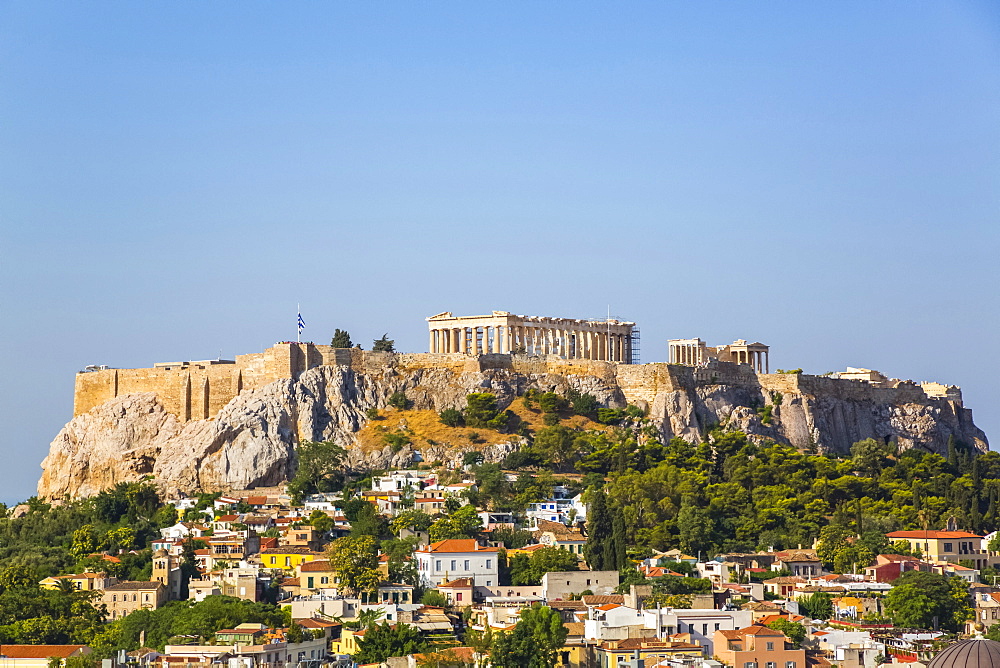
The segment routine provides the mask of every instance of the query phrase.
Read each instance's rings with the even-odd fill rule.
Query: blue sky
[[[643,361],[664,361],[667,338],[699,336],[715,344],[743,337],[771,344],[772,366],[823,372],[864,365],[893,376],[960,384],[980,426],[997,440],[1000,213],[1000,8],[991,2],[779,3],[355,3],[31,2],[0,4],[0,336],[7,352],[0,397],[0,501],[31,496],[48,444],[71,415],[73,373],[91,362],[123,367],[251,352],[295,335],[295,306],[301,302],[309,339],[325,343],[338,326],[366,345],[386,331],[402,350],[424,351],[427,315],[447,310],[465,314],[502,310],[569,317],[595,317],[611,311],[641,324]]]

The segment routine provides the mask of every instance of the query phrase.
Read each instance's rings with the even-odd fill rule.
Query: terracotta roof
[[[266,496],[250,496],[246,498],[246,503],[249,505],[267,505],[268,501]]]
[[[122,582],[106,587],[104,591],[133,591],[153,589],[163,587],[162,582],[142,581],[128,581],[126,582]]]
[[[551,532],[560,540],[585,540],[585,538],[579,529],[568,527],[560,522],[556,522],[545,520],[538,520],[536,526],[540,532]]]
[[[783,636],[784,634],[780,631],[764,626],[758,623],[738,630],[742,636],[754,636],[758,635],[767,636]]]
[[[782,576],[773,578],[763,581],[763,584],[792,584],[805,583],[806,580],[798,576]]]
[[[415,551],[426,553],[454,553],[477,552],[497,552],[497,548],[480,546],[476,540],[472,539],[448,539],[446,540],[438,541]]]
[[[920,559],[916,557],[904,555],[892,554],[881,554],[877,556],[878,559],[882,559],[890,563],[897,562],[920,561]]]
[[[290,587],[295,586],[295,587],[300,586],[300,578],[286,578],[279,583],[279,586],[285,587],[286,586]]]
[[[340,623],[314,618],[305,619],[297,620],[297,623],[304,628],[317,628],[319,629],[342,626]]]
[[[908,538],[919,539],[946,539],[969,538],[984,538],[977,534],[961,531],[912,530],[910,531],[898,531],[886,534],[887,539],[897,538],[904,539]]]
[[[261,550],[261,554],[292,554],[307,555],[322,556],[322,553],[309,550],[308,548],[295,546],[287,546],[285,547],[275,547]]]
[[[474,586],[471,578],[458,578],[458,579],[441,584],[436,588],[466,588]]]
[[[596,607],[597,610],[606,611],[612,610],[623,606],[617,604],[611,603],[600,605]]]
[[[578,600],[572,601],[551,600],[547,603],[548,607],[558,610],[577,610],[581,611],[586,610],[586,606],[583,602]]]
[[[315,560],[301,564],[300,569],[301,572],[327,572],[333,570],[328,560]]]
[[[624,595],[585,595],[581,597],[582,602],[589,607],[590,606],[594,606],[611,603],[620,605],[624,604]]]
[[[5,644],[0,646],[0,655],[10,658],[40,658],[59,657],[63,658],[71,656],[86,645],[21,645]]]

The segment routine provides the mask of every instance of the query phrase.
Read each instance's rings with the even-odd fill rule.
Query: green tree
[[[692,495],[686,495],[683,500],[677,516],[677,528],[680,535],[680,548],[689,554],[696,555],[703,551],[708,551],[712,545],[713,522],[710,513],[707,509],[696,504]]]
[[[343,537],[332,542],[327,550],[327,556],[331,566],[340,578],[340,588],[351,594],[370,593],[376,591],[382,578],[381,574],[378,570],[379,560],[377,549],[378,543],[375,538],[369,535]]]
[[[800,612],[812,619],[827,620],[833,617],[834,611],[833,612],[832,596],[824,592],[817,592],[799,601],[800,603]]]
[[[293,503],[300,504],[303,496],[318,492],[334,491],[341,478],[341,463],[346,453],[343,448],[331,441],[316,442],[312,441],[301,441],[296,449],[298,465],[296,472],[287,488],[293,497]]]
[[[490,663],[496,668],[553,668],[557,665],[558,656],[557,652],[564,646],[567,634],[567,630],[557,612],[545,606],[536,604],[521,612],[520,619],[510,633],[496,635],[490,653]]]
[[[586,560],[591,569],[596,571],[609,570],[618,570],[613,546],[608,541],[613,532],[613,518],[607,507],[607,500],[603,490],[599,489],[591,492],[591,498],[586,527],[587,531],[587,538],[584,550]]]
[[[525,560],[517,560],[511,567],[511,583],[516,586],[523,585],[539,585],[542,577],[545,573],[579,570],[579,561],[575,554],[561,548],[548,546],[536,550]]]
[[[537,452],[550,464],[557,469],[570,462],[576,451],[575,445],[576,433],[570,428],[563,426],[550,426],[539,430],[536,434],[532,448]]]
[[[379,339],[373,341],[373,352],[385,352],[390,353],[395,352],[394,344],[394,340],[389,340],[386,333]]]
[[[388,400],[389,405],[399,410],[404,410],[410,407],[411,403],[404,392],[400,391],[396,391],[390,396]]]
[[[431,589],[424,592],[419,602],[424,605],[436,607],[448,607],[448,601],[444,594],[435,589]]]
[[[941,628],[954,631],[961,629],[965,621],[971,617],[973,611],[968,604],[968,585],[960,577],[951,577],[935,573],[915,571],[908,571],[894,581],[892,590],[885,596],[885,610],[897,625],[905,627],[929,629],[934,627],[936,621]]]
[[[443,516],[433,522],[429,528],[430,540],[435,541],[458,538],[474,538],[482,529],[482,524],[475,507],[471,505],[465,505],[449,515]]]
[[[489,422],[497,417],[499,411],[497,406],[495,394],[484,392],[482,393],[472,393],[467,395],[466,399],[467,405],[464,411],[464,416],[465,424],[469,427],[477,428],[489,426]]]
[[[416,628],[407,624],[397,624],[391,627],[387,621],[381,624],[370,627],[365,634],[364,639],[358,642],[360,650],[354,657],[357,664],[380,663],[391,657],[405,656],[422,652],[427,645]]]
[[[432,516],[420,510],[412,509],[408,509],[397,514],[390,522],[390,527],[393,533],[397,535],[404,529],[409,529],[415,531],[427,531],[434,521]]]
[[[331,341],[331,346],[335,348],[351,348],[353,345],[349,334],[346,330],[342,330],[338,328],[335,331]]]
[[[765,625],[769,628],[780,631],[788,638],[795,648],[799,648],[802,642],[805,638],[806,630],[803,625],[784,618],[779,618]]]
[[[463,425],[464,419],[462,412],[453,408],[445,408],[439,415],[441,422],[447,426],[452,427],[459,427]]]

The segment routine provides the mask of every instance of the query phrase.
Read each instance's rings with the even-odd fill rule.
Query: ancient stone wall
[[[119,396],[153,391],[167,411],[184,421],[211,418],[243,391],[259,389],[277,380],[296,380],[305,371],[322,366],[341,366],[376,377],[392,369],[405,373],[425,369],[446,370],[456,374],[497,370],[529,375],[591,376],[618,385],[628,402],[648,406],[664,392],[691,392],[700,387],[722,385],[758,392],[835,397],[842,400],[871,402],[878,405],[923,402],[944,396],[961,404],[961,393],[957,388],[928,383],[923,387],[907,380],[896,383],[894,387],[880,388],[864,382],[798,374],[756,374],[748,366],[722,362],[699,368],[665,363],[630,365],[583,359],[568,360],[557,356],[537,356],[498,354],[426,353],[408,354],[382,353],[295,342],[278,344],[260,353],[237,356],[234,363],[193,363],[137,369],[114,369],[77,373],[73,415],[80,415]]]

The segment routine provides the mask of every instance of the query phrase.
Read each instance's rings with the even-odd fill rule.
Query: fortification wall
[[[455,374],[499,370],[528,375],[543,374],[593,376],[618,385],[629,403],[650,405],[658,395],[673,392],[690,392],[705,385],[725,385],[760,392],[834,397],[843,400],[872,402],[876,404],[925,403],[946,393],[936,384],[928,384],[931,393],[914,383],[905,380],[890,388],[880,388],[864,382],[798,374],[756,374],[748,366],[722,362],[703,368],[661,363],[629,365],[593,360],[569,360],[558,357],[499,354],[426,353],[406,354],[383,353],[295,342],[278,344],[260,353],[237,356],[234,363],[192,364],[136,369],[112,369],[77,374],[74,401],[74,417],[121,395],[145,392],[156,393],[166,410],[184,420],[211,418],[241,392],[260,388],[280,379],[297,379],[304,371],[321,366],[346,366],[360,373],[378,377],[391,368],[403,372],[424,369],[445,369]],[[948,399],[962,401],[958,388],[948,388]]]

